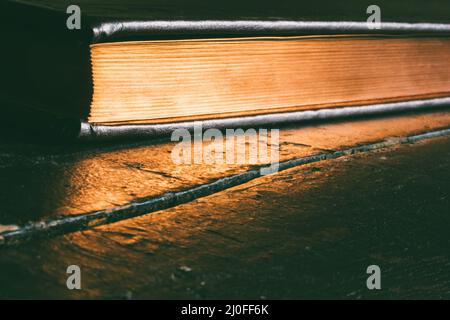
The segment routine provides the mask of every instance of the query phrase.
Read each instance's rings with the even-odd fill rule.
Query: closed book
[[[445,1],[378,1],[375,7],[368,1],[285,1],[264,2],[251,0],[218,2],[191,0],[150,1],[138,0],[128,1],[82,0],[74,6],[71,1],[52,1],[48,0],[7,1],[0,5],[0,31],[3,42],[1,53],[2,69],[0,92],[1,111],[9,127],[44,135],[71,137],[88,140],[166,136],[178,128],[190,129],[198,123],[204,128],[221,128],[259,126],[343,116],[388,112],[445,106],[450,103],[450,4]]]

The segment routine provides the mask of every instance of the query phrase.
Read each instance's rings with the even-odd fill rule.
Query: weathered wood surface
[[[450,298],[449,225],[450,140],[446,138],[387,151],[329,161],[269,177],[166,211],[26,246],[2,250],[0,258],[0,297],[39,297],[62,298],[78,297],[117,298],[131,296],[137,298],[427,298]],[[83,269],[83,291],[71,292],[65,288],[65,268],[71,264],[77,264]],[[382,292],[371,292],[366,289],[366,267],[372,264],[380,265],[382,272]]]
[[[434,140],[401,146],[383,151],[326,161],[258,179],[246,184],[175,208],[101,227],[19,247],[0,249],[0,297],[107,298],[271,298],[450,298],[450,240],[449,236],[450,141],[447,137]],[[78,264],[83,269],[83,291],[70,292],[65,286],[67,265]],[[382,272],[382,292],[371,292],[366,289],[366,267],[372,264],[380,265]],[[345,146],[352,139],[343,128],[365,136],[371,126],[366,122],[364,126],[341,124],[342,131],[333,131]],[[331,148],[333,134],[325,127],[309,128],[325,139],[315,148]],[[386,136],[393,128],[378,128]],[[305,145],[312,136],[304,133]],[[23,199],[21,205],[33,207]]]
[[[251,164],[190,164],[176,165],[171,158],[171,152],[177,143],[168,143],[98,147],[86,146],[42,146],[13,143],[0,144],[0,225],[24,225],[31,221],[50,219],[55,216],[80,214],[95,210],[110,209],[142,197],[157,196],[169,191],[175,191],[210,182],[221,177],[244,172],[250,168]],[[389,137],[405,136],[450,126],[450,112],[442,112],[417,114],[322,124],[314,124],[301,127],[283,128],[280,132],[279,146],[267,146],[280,151],[279,156],[280,161],[311,155],[326,150],[332,150],[355,145],[379,141]],[[249,150],[247,145],[243,144],[235,147],[236,154],[241,154]]]

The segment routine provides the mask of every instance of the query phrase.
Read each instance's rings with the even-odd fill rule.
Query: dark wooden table
[[[180,206],[112,224],[17,246],[0,248],[0,298],[270,298],[450,298],[450,239],[449,235],[450,139],[444,137],[301,166],[277,174],[256,179],[250,182]],[[217,167],[195,166],[177,169],[166,162],[173,144],[92,148],[36,146],[9,143],[2,145],[0,168],[1,197],[0,206],[1,225],[22,225],[61,214],[68,216],[96,209],[112,208],[143,195],[155,195],[195,183],[204,183],[218,177],[248,170],[246,166]],[[434,129],[450,123],[448,112],[364,120],[299,128],[284,128],[281,135],[281,160],[306,154]],[[82,291],[69,291],[66,287],[66,267],[73,264],[80,265],[82,272]],[[382,270],[382,291],[369,291],[366,287],[366,268],[374,263]]]

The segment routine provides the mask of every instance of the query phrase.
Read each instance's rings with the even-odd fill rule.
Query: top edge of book
[[[182,38],[198,38],[249,36],[275,36],[345,34],[409,34],[418,35],[441,34],[450,35],[450,2],[446,0],[423,1],[419,0],[399,1],[385,0],[377,1],[377,5],[380,9],[380,23],[377,28],[371,28],[367,20],[371,14],[367,12],[373,1],[365,0],[349,0],[345,1],[325,0],[310,1],[294,0],[280,0],[267,2],[259,0],[229,0],[225,1],[201,0],[134,0],[130,1],[116,0],[77,0],[76,5],[81,9],[82,29],[80,33],[86,35],[89,43],[115,42],[119,41]],[[68,17],[67,8],[75,3],[70,0],[4,0],[0,6],[0,23],[13,28],[25,28],[29,26],[67,33],[65,21]]]

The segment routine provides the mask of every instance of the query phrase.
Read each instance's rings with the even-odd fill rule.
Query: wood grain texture
[[[0,144],[0,225],[22,225],[43,220],[53,220],[57,217],[84,214],[91,211],[112,209],[145,197],[156,197],[167,192],[175,192],[201,185],[229,176],[246,172],[255,165],[268,164],[267,160],[249,161],[234,163],[219,162],[196,164],[191,156],[192,162],[180,165],[172,161],[172,152],[178,143],[170,142],[147,142],[134,145],[125,144],[115,146],[101,145],[94,146],[68,145],[48,147],[21,144],[17,145]],[[349,120],[342,122],[292,127],[280,127],[278,146],[272,145],[272,141],[266,141],[272,150],[279,150],[279,161],[286,161],[294,158],[307,157],[326,150],[336,150],[355,145],[362,145],[383,140],[387,137],[400,137],[450,127],[450,111],[432,112]],[[249,152],[250,145],[245,143],[250,139],[236,139],[233,150],[233,158],[237,159]],[[227,141],[205,142],[200,149],[215,148]],[[226,151],[221,158],[226,160]]]
[[[315,164],[261,179],[173,209],[41,242],[37,241],[26,246],[2,250],[0,259],[0,298],[124,298],[131,295],[136,299],[303,299],[307,298],[350,299],[408,299],[450,298],[449,223],[450,139],[402,146],[395,149]],[[83,270],[83,290],[66,290],[67,266],[76,262]],[[382,271],[382,290],[368,291],[366,285],[366,267],[373,264],[379,265]]]

